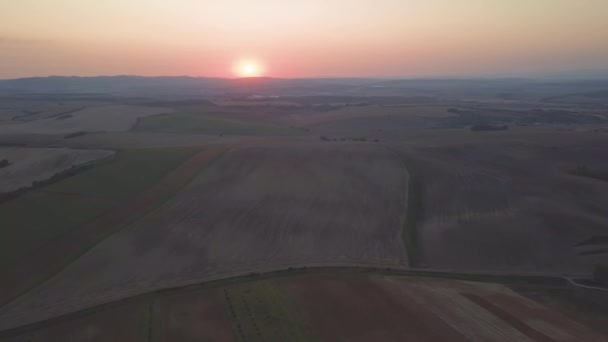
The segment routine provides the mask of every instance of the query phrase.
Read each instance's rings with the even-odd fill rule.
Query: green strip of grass
[[[423,218],[424,213],[423,200],[423,180],[421,175],[416,171],[414,162],[409,158],[403,155],[403,153],[390,147],[387,147],[401,159],[408,173],[409,177],[407,188],[407,201],[406,218],[404,224],[402,235],[402,239],[405,247],[408,259],[408,263],[410,267],[420,268],[425,266],[423,261],[421,248],[419,242],[419,224]]]
[[[167,114],[148,117],[139,120],[133,130],[140,132],[169,133],[197,134],[220,135],[268,136],[283,136],[306,135],[306,131],[301,129],[284,127],[272,125],[252,123],[229,119],[213,118],[194,114],[179,113],[175,114]]]
[[[411,166],[409,169],[408,197],[407,212],[404,227],[404,231],[402,235],[408,256],[408,262],[411,267],[421,267],[423,266],[418,238],[418,226],[423,214],[422,188],[422,182],[417,175],[412,172]]]
[[[61,236],[141,192],[158,181],[196,152],[199,148],[165,148],[161,149],[136,149],[119,151],[115,158],[74,176],[26,193],[14,199],[0,204],[0,267],[7,266],[48,242]]]
[[[229,316],[233,321],[235,337],[240,341],[315,341],[310,329],[282,289],[277,283],[271,280],[264,280],[254,282],[229,286],[222,289],[222,293],[225,299]]]

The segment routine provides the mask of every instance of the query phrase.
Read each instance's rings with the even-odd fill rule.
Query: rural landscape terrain
[[[55,77],[0,80],[0,341],[608,341],[608,81],[540,79],[318,79],[157,77],[118,76],[114,77]]]

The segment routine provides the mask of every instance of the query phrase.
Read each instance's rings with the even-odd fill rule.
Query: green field
[[[0,204],[0,267],[10,264],[51,240],[57,238],[93,218],[98,216],[154,184],[169,172],[195,153],[199,148],[164,148],[160,149],[135,149],[119,151],[114,159],[102,162],[97,166],[71,177],[31,191],[15,199]]]
[[[241,341],[310,341],[314,340],[309,327],[283,289],[274,280],[263,280],[254,282],[235,285],[222,289],[227,307],[228,315],[233,321],[234,335]]]
[[[283,136],[304,135],[308,133],[301,129],[291,128],[265,124],[250,123],[242,121],[209,117],[196,114],[178,113],[153,116],[145,118],[139,120],[133,130],[139,132],[170,133],[198,134],[221,135],[269,136]]]

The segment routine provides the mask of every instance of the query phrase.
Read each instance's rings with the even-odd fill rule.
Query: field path
[[[59,270],[72,260],[86,251],[120,227],[124,226],[142,215],[171,195],[186,182],[190,180],[207,164],[220,154],[224,149],[215,147],[202,150],[168,174],[155,185],[137,196],[129,202],[118,205],[110,211],[74,230],[67,235],[48,244],[6,269],[0,269],[0,303],[5,303],[13,299],[42,281]]]

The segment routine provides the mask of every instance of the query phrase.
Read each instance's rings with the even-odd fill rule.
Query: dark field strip
[[[134,198],[118,206],[60,238],[53,240],[0,272],[0,276],[3,280],[0,284],[0,302],[6,303],[60,270],[64,266],[116,230],[141,216],[175,192],[180,187],[193,178],[200,170],[204,166],[219,155],[220,149],[205,149],[192,157],[184,163],[169,173],[156,184]]]
[[[599,249],[582,252],[577,253],[577,255],[581,256],[594,255],[608,254],[608,248],[601,248],[603,249]]]
[[[577,244],[576,246],[584,246],[595,245],[608,244],[608,236],[606,235],[598,235],[589,238]]]
[[[463,293],[463,296],[495,315],[533,340],[540,342],[553,342],[555,340],[536,330],[531,327],[514,315],[483,298],[475,294]]]

